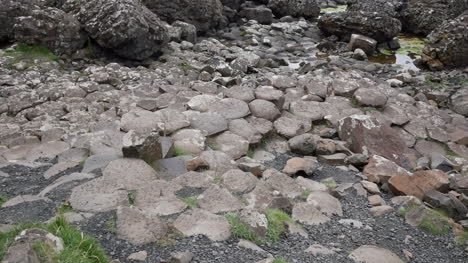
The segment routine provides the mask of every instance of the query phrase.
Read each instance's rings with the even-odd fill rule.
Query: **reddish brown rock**
[[[407,175],[411,174],[405,169],[396,164],[396,163],[378,155],[374,155],[369,159],[369,163],[364,167],[363,173],[367,178],[367,180],[376,183],[384,183],[394,176],[400,174]]]
[[[371,154],[380,155],[405,167],[408,165],[405,155],[407,153],[408,149],[404,141],[395,130],[394,130],[387,124],[382,123],[374,117],[372,117],[365,115],[353,115],[340,120],[338,127],[339,137],[343,140],[348,142],[352,151],[358,153],[363,153],[366,149]]]
[[[414,196],[422,200],[424,197],[424,193],[430,190],[436,190],[442,192],[447,192],[449,184],[449,176],[445,173],[441,171],[437,170],[428,170],[426,171],[419,171],[410,176],[408,175],[401,174],[392,177],[389,181],[389,186],[391,190],[394,194],[403,195],[409,195]]]

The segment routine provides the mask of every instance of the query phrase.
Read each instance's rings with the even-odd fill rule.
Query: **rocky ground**
[[[65,56],[56,56],[47,49],[23,44],[7,44],[0,51],[0,254],[5,262],[32,262],[20,257],[33,252],[32,245],[26,248],[4,241],[13,226],[26,222],[49,222],[62,217],[79,230],[97,239],[110,260],[117,262],[434,262],[468,262],[468,69],[461,67],[432,72],[423,67],[417,71],[396,65],[369,62],[366,58],[383,45],[390,50],[395,41],[391,35],[401,30],[402,25],[394,10],[379,10],[395,28],[363,26],[356,32],[349,28],[352,11],[375,17],[374,5],[350,5],[347,11],[320,15],[318,4],[301,9],[296,5],[284,6],[284,1],[273,0],[266,6],[250,3],[236,6],[236,1],[224,1],[224,17],[216,1],[195,12],[177,14],[184,19],[166,28],[158,18],[173,22],[163,1],[145,1],[148,8],[129,0],[118,2],[129,9],[116,16],[104,16],[116,9],[101,1],[89,1],[85,8],[70,0],[59,9],[40,9],[30,17],[44,19],[73,16],[66,27],[79,31],[70,42],[55,42],[48,48]],[[460,60],[440,55],[423,60],[434,46],[426,46],[421,59],[433,69],[450,65],[460,66]],[[29,43],[30,29],[38,25],[24,18],[25,24],[15,24],[17,41]],[[127,30],[110,23],[94,23],[95,17],[129,19],[138,30]],[[450,35],[441,43],[434,40],[441,35],[433,29],[430,41],[447,46],[461,39]],[[101,29],[110,25],[126,34],[105,35]],[[455,34],[446,22],[437,30]],[[413,21],[422,29],[427,30],[427,21]],[[87,47],[68,54],[80,42]],[[411,15],[411,8],[403,6],[407,20]],[[462,14],[451,23],[464,24]],[[230,17],[227,9],[238,10],[237,16]],[[447,20],[458,16],[447,11]],[[139,20],[132,20],[135,13],[142,14]],[[122,41],[134,37],[142,42]],[[321,6],[335,5],[331,0]],[[216,25],[218,30],[204,32]]]

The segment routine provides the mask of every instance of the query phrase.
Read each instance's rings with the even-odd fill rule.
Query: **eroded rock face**
[[[16,23],[16,18],[22,16],[26,16],[33,10],[39,8],[34,5],[39,3],[39,1],[19,0],[3,0],[0,4],[0,24],[2,25],[0,28],[0,42],[7,42],[13,40],[14,36],[14,26]]]
[[[14,27],[15,40],[33,45],[40,45],[45,46],[51,50],[56,54],[61,55],[71,55],[75,52],[83,47],[87,39],[87,37],[81,29],[81,26],[75,17],[61,10],[54,8],[32,10],[29,15],[17,18],[17,22]]]
[[[64,11],[70,11],[77,18],[91,38],[95,39],[100,46],[111,49],[118,55],[129,59],[142,60],[148,58],[160,50],[169,39],[167,30],[162,21],[153,13],[137,1],[131,0],[119,0],[115,1],[95,0],[91,1],[83,0],[68,0],[64,6]]]
[[[468,9],[468,2],[465,0],[410,0],[404,4],[400,13],[400,18],[402,22],[404,31],[413,32],[411,33],[426,35],[435,29],[445,21],[456,18],[459,15],[464,11]]]
[[[347,41],[350,39],[351,34],[360,34],[374,39],[380,42],[389,41],[398,35],[401,30],[401,24],[398,19],[388,16],[370,12],[353,11],[351,12],[342,12],[325,14],[319,18],[318,23],[319,28],[327,35],[335,35]]]
[[[367,151],[372,154],[380,155],[405,167],[406,161],[404,155],[407,151],[407,148],[403,140],[391,127],[378,121],[376,118],[365,115],[353,115],[339,121],[338,130],[340,138],[350,144],[350,149],[354,152],[361,153]]]
[[[441,69],[444,67],[463,67],[468,65],[468,10],[466,12],[454,19],[445,21],[428,36],[428,40],[423,50],[422,61],[432,69]]]
[[[316,0],[269,0],[268,6],[273,12],[276,16],[281,17],[285,16],[302,17],[310,19],[314,19],[317,18],[320,12],[320,8]]]
[[[221,27],[224,23],[225,18],[222,16],[223,6],[219,0],[177,0],[173,1],[161,0],[142,0],[143,4],[156,14],[166,21],[171,23],[177,20],[183,21],[195,25],[199,33],[204,33],[213,28]]]
[[[449,183],[449,179],[448,175],[441,171],[437,170],[430,170],[428,171],[420,171],[416,172],[412,175],[400,174],[392,177],[389,181],[389,186],[392,192],[396,194],[402,194],[410,196],[414,196],[422,200],[424,196],[424,193],[430,190],[435,190],[445,192],[448,190]]]

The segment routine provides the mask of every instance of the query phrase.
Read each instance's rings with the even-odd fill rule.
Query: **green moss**
[[[187,72],[194,69],[193,66],[186,62],[181,62],[183,63],[178,64],[179,69],[180,69],[185,72]]]
[[[240,221],[239,216],[238,214],[227,214],[225,216],[229,223],[231,227],[231,232],[234,237],[251,241],[257,243],[262,243],[262,240],[246,225]]]
[[[164,247],[173,246],[177,243],[177,239],[183,237],[183,234],[176,229],[172,226],[170,224],[168,232],[165,237],[160,239],[156,241],[156,244],[161,247]]]
[[[34,245],[34,249],[38,252],[40,257],[46,253],[47,255],[46,259],[52,259],[48,262],[67,263],[72,263],[76,262],[83,263],[105,263],[110,262],[108,258],[99,246],[97,241],[73,227],[61,216],[60,216],[51,223],[47,225],[43,224],[25,224],[18,226],[12,231],[5,233],[0,233],[0,259],[3,258],[9,245],[13,242],[14,238],[23,230],[33,228],[37,228],[45,230],[61,238],[64,242],[64,250],[59,253],[52,252],[46,245],[40,243]]]
[[[197,197],[191,197],[187,198],[180,198],[180,200],[186,204],[188,206],[193,209],[193,208],[197,208],[199,207],[198,202],[198,201]]]
[[[328,178],[321,181],[321,183],[325,185],[329,190],[334,190],[337,186],[337,185],[336,181],[332,178]]]
[[[191,155],[191,153],[186,151],[183,149],[176,147],[174,147],[174,156],[180,156],[187,155]]]
[[[294,221],[289,215],[282,211],[278,209],[267,209],[265,212],[268,222],[267,238],[271,241],[273,242],[277,242],[281,237],[286,230],[286,223],[289,222],[294,222]]]
[[[239,35],[242,37],[245,37],[251,34],[247,33],[249,32],[244,31],[240,31]]]
[[[274,258],[273,263],[287,263],[287,261],[283,259],[275,259]]]
[[[6,196],[2,195],[0,195],[0,207],[9,200],[8,199]]]
[[[130,205],[134,205],[135,203],[137,193],[136,190],[130,190],[127,192],[128,200]]]
[[[31,61],[36,59],[40,59],[50,61],[57,61],[59,58],[52,53],[49,49],[43,46],[35,45],[30,45],[21,43],[16,46],[13,50],[6,50],[5,53],[6,56],[10,56],[14,58],[10,63],[11,66],[21,61],[26,60]]]
[[[108,231],[112,233],[116,233],[117,231],[117,226],[116,219],[114,216],[112,217],[105,222],[105,227]]]
[[[394,55],[393,52],[387,49],[381,49],[380,52],[382,55],[390,56]]]
[[[222,177],[220,176],[215,176],[213,179],[213,183],[216,184],[222,184],[224,181]]]

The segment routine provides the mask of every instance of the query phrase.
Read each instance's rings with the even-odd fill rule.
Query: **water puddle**
[[[392,64],[401,69],[402,70],[406,70],[419,71],[420,69],[416,66],[414,62],[419,58],[422,52],[424,45],[424,40],[425,39],[404,34],[400,34],[398,38],[401,47],[396,51],[392,51],[385,49],[380,51],[380,54],[375,55],[369,58],[369,61],[376,63],[387,64]]]

